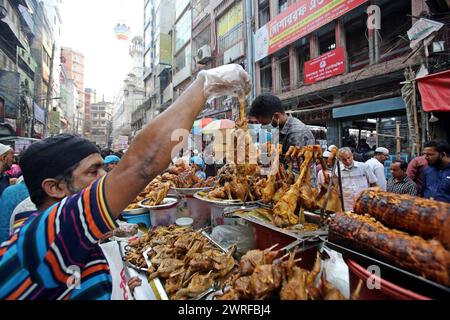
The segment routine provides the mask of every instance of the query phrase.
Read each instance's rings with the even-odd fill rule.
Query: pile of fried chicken
[[[132,210],[140,208],[139,203],[145,199],[149,199],[145,203],[145,205],[150,206],[155,206],[161,204],[166,197],[171,187],[169,183],[162,182],[160,178],[155,178],[145,189],[124,211]]]
[[[340,291],[332,286],[327,280],[324,272],[319,276],[321,269],[321,259],[318,252],[315,264],[311,272],[297,266],[297,262],[302,259],[295,260],[295,252],[286,255],[280,258],[280,251],[273,251],[271,248],[263,251],[259,250],[249,251],[240,261],[239,273],[233,275],[227,283],[228,285],[223,295],[217,297],[218,300],[266,300],[270,299],[293,300],[346,300]]]
[[[283,165],[275,163],[276,170],[266,178],[258,175],[239,175],[239,166],[232,163],[224,166],[219,172],[216,188],[208,193],[207,198],[214,200],[238,200],[242,202],[262,200],[266,204],[274,206],[269,219],[274,225],[284,228],[304,223],[303,213],[305,210],[314,211],[321,209],[327,212],[337,212],[341,210],[341,203],[337,183],[332,183],[330,175],[326,169],[333,167],[337,150],[333,150],[332,154],[327,163],[322,156],[322,150],[320,146],[291,147],[284,156],[290,163],[287,171]],[[319,190],[311,185],[311,170],[316,162],[321,163],[324,172],[325,182]],[[299,175],[296,180],[293,170],[294,161],[298,161]]]
[[[233,256],[235,250],[231,250],[228,254],[225,254],[216,247],[198,231],[194,231],[189,228],[185,228],[172,226],[170,227],[160,227],[149,232],[145,238],[130,243],[130,247],[133,248],[134,253],[139,252],[142,257],[144,252],[149,248],[148,256],[152,266],[148,269],[149,279],[159,278],[164,281],[165,290],[171,299],[176,300],[182,300],[194,298],[212,287],[215,282],[222,283],[227,279],[229,275],[233,270],[237,271],[237,264]],[[134,262],[141,262],[146,259],[142,258]],[[136,258],[134,254],[130,254],[130,258]]]
[[[186,165],[186,162],[180,161],[175,164],[171,165],[159,178],[162,182],[168,182],[172,188],[205,188],[213,186],[215,181],[214,177],[209,177],[208,179],[204,180],[196,176],[196,170],[194,166],[190,165]]]

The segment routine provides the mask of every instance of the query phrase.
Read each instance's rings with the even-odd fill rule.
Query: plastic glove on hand
[[[239,97],[245,97],[251,92],[251,80],[249,75],[239,64],[230,64],[208,70],[204,70],[200,72],[199,76],[204,76],[204,90],[205,96],[208,100],[219,97],[232,95]]]

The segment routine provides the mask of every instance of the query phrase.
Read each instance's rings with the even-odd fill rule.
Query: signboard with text
[[[328,52],[316,58],[305,63],[305,83],[312,84],[329,78],[344,73],[346,65],[345,64],[345,55],[343,46],[336,49]]]
[[[296,41],[361,5],[368,1],[366,0],[300,0],[290,6],[268,23],[255,32],[255,59],[258,61]]]

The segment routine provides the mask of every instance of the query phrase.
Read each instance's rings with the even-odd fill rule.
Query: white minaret
[[[142,37],[140,36],[136,36],[132,38],[131,44],[129,49],[129,53],[132,58],[132,72],[136,77],[136,81],[140,83],[136,85],[141,86],[139,85],[141,82],[143,86],[144,61],[144,41]]]

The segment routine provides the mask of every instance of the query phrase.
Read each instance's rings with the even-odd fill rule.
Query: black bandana
[[[90,155],[100,152],[94,144],[87,140],[78,136],[69,134],[62,134],[39,141],[30,146],[21,157],[20,164],[25,182],[30,193],[33,194],[35,190],[40,190],[42,182],[46,179],[54,178],[62,174],[68,169],[75,165]]]

